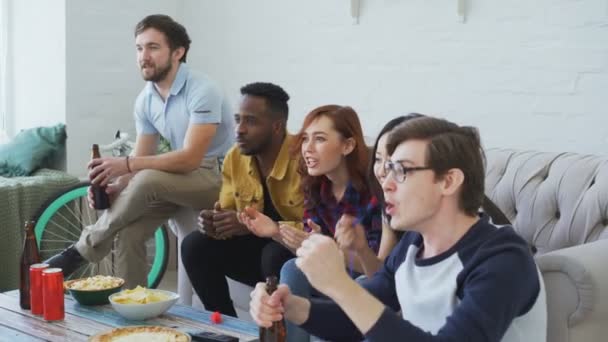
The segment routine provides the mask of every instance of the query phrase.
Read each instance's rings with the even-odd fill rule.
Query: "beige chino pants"
[[[126,288],[132,288],[138,285],[146,286],[149,265],[147,264],[145,243],[154,233],[156,228],[174,216],[181,207],[189,207],[199,210],[212,207],[218,199],[221,185],[220,165],[217,158],[204,159],[200,168],[187,174],[177,174],[154,170],[143,170],[138,172],[115,200],[110,208],[104,212],[95,224],[85,228],[75,246],[81,255],[90,262],[98,262],[110,253],[114,239],[117,234],[115,255],[116,259],[116,275],[124,279]]]

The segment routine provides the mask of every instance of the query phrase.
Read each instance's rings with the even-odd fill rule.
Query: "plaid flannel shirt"
[[[382,221],[381,208],[376,197],[371,195],[360,194],[350,182],[348,184],[342,199],[338,203],[332,192],[331,181],[324,177],[320,190],[320,203],[313,207],[304,211],[304,222],[306,231],[310,232],[311,230],[306,223],[309,218],[321,227],[323,234],[334,237],[336,224],[343,214],[348,214],[356,217],[358,221],[364,228],[369,247],[377,254],[379,247],[382,230]]]

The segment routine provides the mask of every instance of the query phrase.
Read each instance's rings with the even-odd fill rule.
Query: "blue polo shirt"
[[[217,85],[205,75],[193,74],[185,63],[180,63],[176,76],[166,101],[161,98],[154,86],[153,82],[148,82],[136,99],[134,113],[137,134],[159,134],[169,141],[173,150],[183,149],[187,128],[192,124],[217,124],[217,131],[208,149],[205,157],[219,157],[224,156],[234,142],[234,127],[233,114],[228,102]]]

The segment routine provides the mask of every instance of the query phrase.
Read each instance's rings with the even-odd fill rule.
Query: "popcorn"
[[[69,289],[85,291],[103,290],[108,289],[115,288],[122,285],[124,283],[123,279],[115,277],[109,276],[99,275],[94,276],[70,282],[67,286]]]

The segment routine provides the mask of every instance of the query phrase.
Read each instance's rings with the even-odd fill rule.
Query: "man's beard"
[[[269,136],[268,139],[255,146],[251,147],[247,149],[241,149],[241,153],[245,155],[250,156],[257,155],[268,149],[271,146],[272,142],[272,137]]]
[[[150,81],[156,83],[163,81],[166,78],[172,67],[172,63],[170,60],[165,67],[161,68],[155,69],[153,74],[147,77],[143,74],[143,69],[142,71],[142,75],[144,80],[146,81]]]

